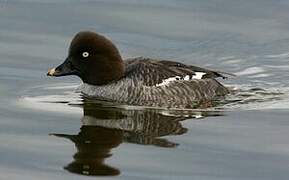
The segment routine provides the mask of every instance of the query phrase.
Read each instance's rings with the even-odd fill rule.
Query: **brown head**
[[[83,31],[76,34],[72,41],[70,45],[69,52],[68,56],[64,62],[56,68],[54,68],[48,71],[47,75],[52,76],[57,76],[76,75],[80,77],[84,83],[95,85],[102,85],[107,84],[113,81],[119,80],[123,76],[125,69],[124,64],[120,55],[115,45],[109,40],[103,36],[96,33],[87,31]]]

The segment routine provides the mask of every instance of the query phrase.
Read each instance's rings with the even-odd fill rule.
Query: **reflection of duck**
[[[73,157],[73,161],[64,168],[69,171],[75,173],[86,175],[117,175],[121,172],[117,169],[104,164],[105,159],[111,156],[110,150],[118,146],[124,141],[126,142],[145,145],[153,145],[163,147],[174,147],[178,144],[159,137],[170,135],[178,135],[183,134],[188,130],[182,126],[180,121],[189,118],[211,115],[220,115],[218,114],[206,114],[198,112],[190,113],[185,116],[180,112],[167,112],[156,110],[125,110],[117,108],[101,107],[88,103],[84,103],[84,115],[82,119],[83,124],[78,135],[56,134],[53,135],[69,139],[74,142],[77,148],[77,151]]]
[[[105,159],[111,156],[110,151],[113,148],[117,147],[122,141],[121,137],[122,133],[120,130],[116,131],[111,130],[108,128],[99,127],[95,126],[82,126],[79,133],[77,135],[55,134],[56,136],[70,139],[76,145],[77,151],[73,156],[74,160],[64,168],[70,172],[79,174],[88,175],[117,175],[120,173],[118,169],[109,166],[103,163]]]

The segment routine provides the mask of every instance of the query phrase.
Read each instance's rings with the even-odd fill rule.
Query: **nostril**
[[[77,73],[80,73],[80,71],[77,67],[76,69],[76,65],[75,67],[72,62],[68,62],[68,68],[70,68],[72,70],[77,71]]]
[[[69,61],[68,63],[68,67],[71,69],[75,68],[74,67],[72,63],[72,62]]]
[[[62,69],[62,66],[58,67],[54,70],[58,71],[62,71],[63,67]]]

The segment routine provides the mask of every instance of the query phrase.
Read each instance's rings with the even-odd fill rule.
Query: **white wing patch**
[[[193,75],[193,79],[202,79],[202,77],[207,73],[201,72],[195,72],[195,75]]]
[[[169,84],[171,82],[180,80],[187,81],[194,79],[202,79],[202,77],[207,73],[201,72],[195,72],[195,75],[187,75],[183,77],[179,76],[172,77],[162,80],[162,82],[158,84],[155,85],[157,86],[163,86]]]
[[[182,79],[186,81],[187,81],[191,79],[189,75],[187,75]]]
[[[182,78],[179,76],[174,76],[176,77],[172,77],[162,80],[162,83],[156,84],[156,86],[163,86],[168,84],[173,81],[179,80]]]

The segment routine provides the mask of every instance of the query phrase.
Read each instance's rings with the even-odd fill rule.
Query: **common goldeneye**
[[[177,62],[138,57],[132,59],[122,60],[119,52],[115,45],[109,40],[103,36],[94,32],[84,31],[76,34],[70,45],[68,57],[62,64],[55,68],[49,70],[47,76],[57,76],[76,75],[82,79],[83,83],[80,88],[83,95],[94,99],[132,105],[160,107],[175,108],[195,108],[204,104],[208,105],[213,101],[231,92],[214,78],[221,77],[226,79],[225,75],[231,75],[232,74],[222,72],[209,70],[204,68],[188,65]]]

